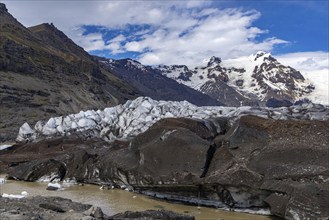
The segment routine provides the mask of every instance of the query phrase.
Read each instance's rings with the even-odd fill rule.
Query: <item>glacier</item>
[[[27,122],[20,127],[16,142],[37,141],[46,138],[60,136],[68,136],[72,134],[82,135],[84,138],[97,137],[109,142],[119,139],[130,139],[144,132],[160,119],[167,118],[192,118],[200,120],[219,117],[224,117],[231,118],[232,122],[243,115],[251,115],[278,120],[292,119],[321,120],[325,120],[329,119],[329,107],[318,104],[309,103],[305,103],[299,106],[284,107],[278,108],[256,107],[245,106],[239,107],[210,106],[198,107],[186,101],[157,101],[147,97],[140,97],[134,100],[129,100],[124,104],[122,104],[102,110],[96,110],[80,111],[79,113],[56,117],[51,118],[47,121],[38,121],[32,129]]]

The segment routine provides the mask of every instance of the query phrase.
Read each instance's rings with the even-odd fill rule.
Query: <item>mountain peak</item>
[[[53,23],[43,23],[39,25],[36,25],[35,27],[39,26],[41,29],[41,27],[46,28],[54,29],[58,30]]]
[[[215,64],[216,66],[216,64],[220,64],[222,60],[221,59],[221,58],[214,56],[212,56],[208,62],[207,66],[209,66],[207,67],[211,66]]]
[[[250,58],[252,61],[256,61],[260,58],[261,58],[263,62],[264,58],[268,58],[271,57],[271,53],[268,53],[264,51],[259,51],[255,54],[252,54],[250,57]]]
[[[33,34],[35,36],[49,46],[50,46],[54,49],[51,49],[51,53],[55,53],[59,56],[70,56],[74,60],[84,60],[88,62],[90,61],[90,55],[86,52],[81,47],[77,45],[67,36],[52,23],[45,23],[34,26],[28,28]]]
[[[11,32],[12,31],[11,28],[13,26],[20,29],[25,29],[25,27],[21,24],[9,13],[7,8],[5,4],[4,3],[0,3],[0,23],[1,31]],[[8,27],[8,25],[11,26],[11,27]],[[25,32],[24,35],[26,34]]]
[[[4,3],[0,3],[0,12],[8,12],[8,9],[7,9],[5,4]]]
[[[27,28],[30,30],[35,33],[43,31],[51,31],[56,33],[62,36],[63,38],[65,34],[63,33],[58,29],[56,27],[53,23],[43,23],[38,25],[37,25]]]

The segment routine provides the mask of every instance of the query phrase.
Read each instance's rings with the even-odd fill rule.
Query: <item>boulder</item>
[[[103,219],[104,215],[101,209],[102,208],[91,206],[93,207],[91,207],[87,210],[84,212],[83,213],[84,215],[93,217],[97,219]]]
[[[49,183],[46,189],[49,190],[55,191],[61,189],[61,185],[58,183]]]
[[[18,164],[10,175],[12,177],[19,180],[30,181],[36,181],[44,176],[54,174],[59,177],[61,181],[64,177],[66,172],[66,168],[64,163],[60,161],[53,159],[42,159],[40,160],[36,160],[28,162]]]

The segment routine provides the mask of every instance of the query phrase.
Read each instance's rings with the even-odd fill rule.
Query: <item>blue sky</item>
[[[242,7],[246,9],[255,9],[261,12],[261,17],[253,23],[254,25],[263,29],[268,29],[269,31],[268,35],[273,35],[292,43],[281,47],[275,48],[275,53],[299,52],[304,51],[328,51],[329,45],[328,47],[329,38],[328,34],[329,16],[328,12],[329,10],[329,1],[325,0],[308,1],[302,0],[297,0],[287,1],[281,0],[273,1],[266,0],[260,1],[254,0],[256,1],[226,1],[226,7],[236,7],[234,6]]]
[[[246,0],[216,1],[97,1],[54,1],[4,0],[10,12],[26,26],[30,26],[46,22],[52,22],[60,29],[91,54],[113,58],[124,58],[129,57],[149,65],[164,64],[197,64],[213,55],[226,59],[244,56],[263,50],[288,59],[290,54],[295,57],[294,61],[296,65],[310,59],[320,65],[316,67],[328,67],[328,10],[328,0],[305,1],[301,0],[260,0],[250,1]]]

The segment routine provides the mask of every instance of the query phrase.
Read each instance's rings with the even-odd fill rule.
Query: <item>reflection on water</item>
[[[216,220],[220,219],[239,220],[259,220],[272,219],[272,217],[224,211],[216,209],[207,208],[203,207],[189,206],[178,204],[169,203],[157,200],[154,200],[142,195],[118,189],[104,190],[99,189],[99,186],[91,185],[78,186],[78,185],[64,186],[63,191],[46,191],[47,183],[23,182],[9,180],[4,184],[0,184],[0,193],[15,194],[19,194],[23,191],[27,191],[31,197],[36,195],[47,196],[58,196],[71,199],[75,201],[101,207],[104,213],[111,215],[121,212],[128,211],[141,211],[149,209],[164,209],[195,216],[199,220]]]

